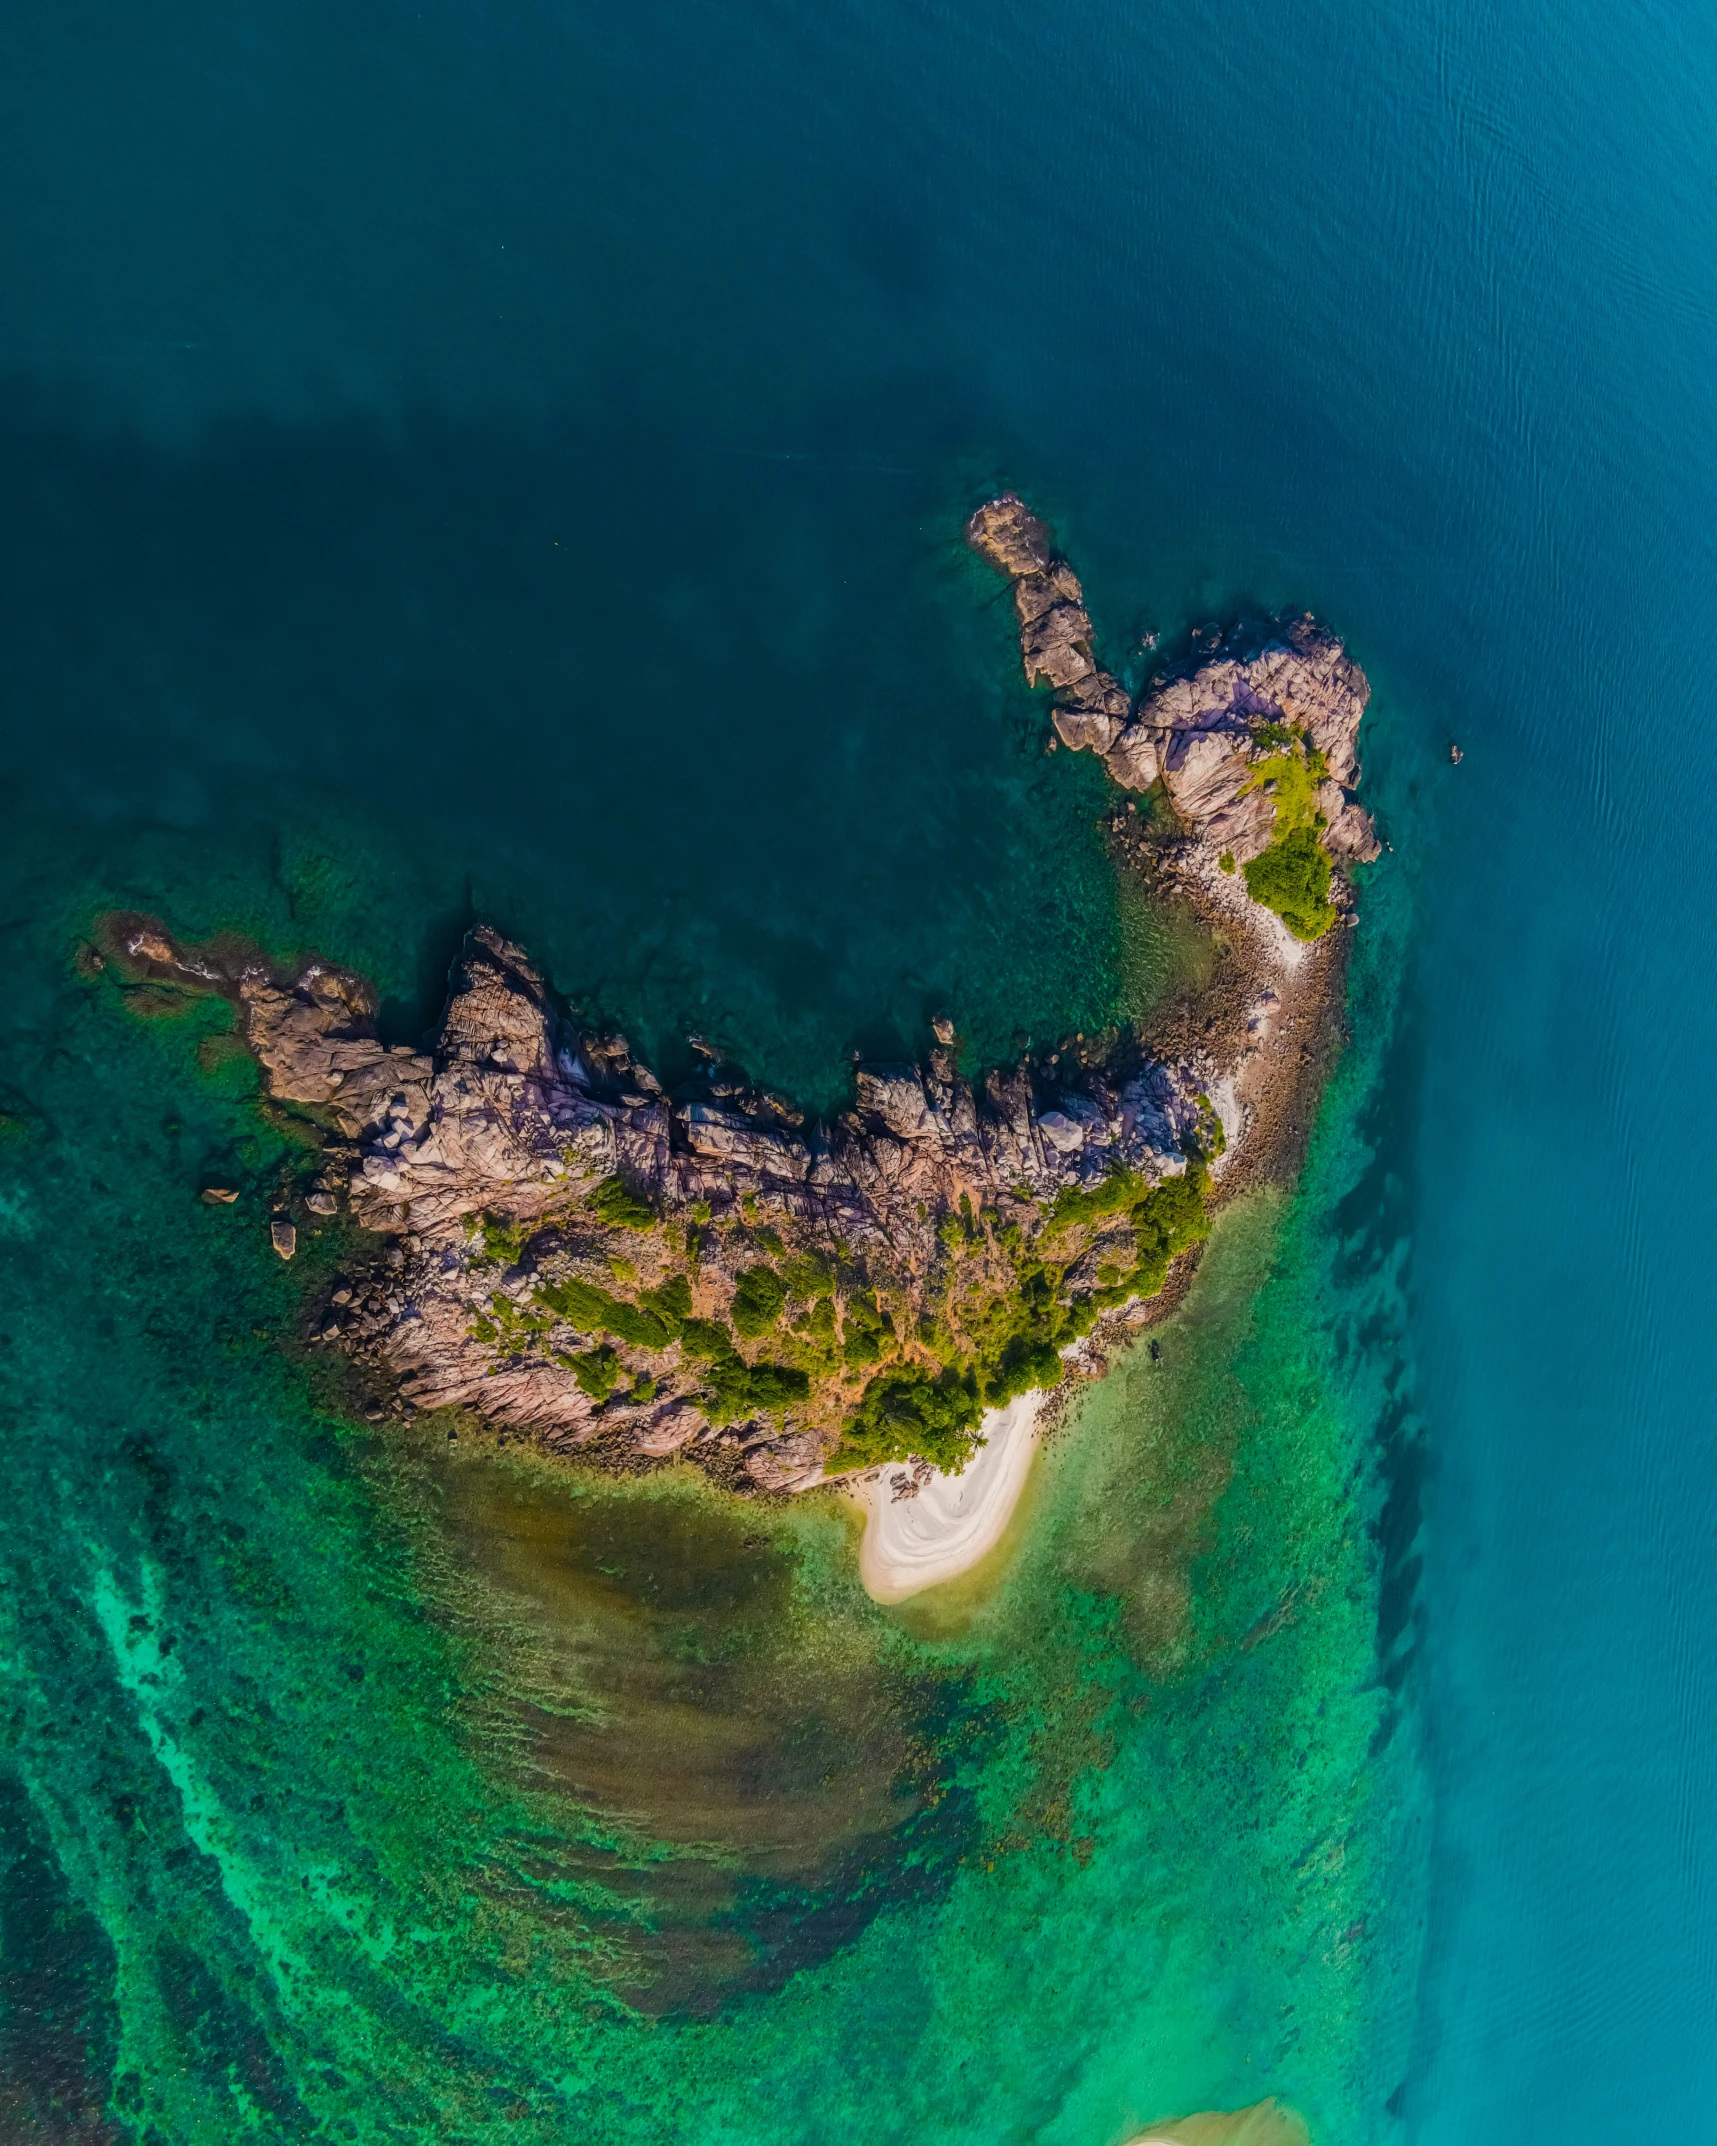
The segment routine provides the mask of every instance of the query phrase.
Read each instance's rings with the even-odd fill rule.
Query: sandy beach
[[[1129,2146],[1310,2146],[1306,2126],[1297,2113],[1272,2099],[1235,2112],[1205,2112],[1153,2126],[1129,2142]]]
[[[860,1575],[866,1590],[879,1602],[896,1603],[969,1570],[1000,1540],[1022,1492],[1035,1448],[1035,1429],[1045,1396],[1035,1391],[985,1415],[981,1428],[984,1442],[958,1477],[931,1472],[915,1497],[895,1499],[894,1478],[905,1471],[899,1464],[883,1468],[874,1479],[854,1482],[850,1492],[867,1514],[860,1556]]]

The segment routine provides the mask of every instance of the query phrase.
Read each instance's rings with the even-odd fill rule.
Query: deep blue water
[[[0,674],[12,917],[25,928],[104,872],[118,894],[174,881],[198,928],[283,886],[304,932],[359,910],[403,1031],[421,1016],[453,933],[479,907],[531,937],[562,985],[629,1019],[660,1051],[692,1020],[805,1094],[833,1092],[846,1049],[912,1046],[944,1002],[986,1047],[1088,1018],[1109,988],[1085,793],[1045,773],[1005,673],[1006,628],[952,539],[963,507],[998,478],[1030,491],[1079,563],[1111,649],[1242,606],[1309,605],[1345,631],[1378,688],[1369,764],[1414,926],[1380,1139],[1410,1303],[1395,1510],[1436,1818],[1418,2028],[1396,2108],[1424,2141],[1697,2136],[1710,2099],[1717,1732],[1713,1719],[1710,1237],[1714,758],[1702,665],[1713,600],[1717,25],[1697,10],[1604,4],[1267,7],[945,4],[521,6],[67,2],[0,21]]]

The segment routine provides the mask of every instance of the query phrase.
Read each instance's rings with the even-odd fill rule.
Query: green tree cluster
[[[590,1204],[597,1219],[608,1226],[640,1231],[651,1229],[659,1219],[652,1204],[616,1175],[603,1180],[590,1195]]]
[[[739,1273],[732,1308],[733,1326],[742,1338],[758,1339],[776,1326],[787,1301],[787,1285],[774,1268],[766,1264],[760,1264]]]
[[[1317,940],[1335,924],[1337,911],[1328,899],[1333,867],[1313,828],[1302,827],[1276,841],[1242,868],[1251,898],[1280,916],[1294,935],[1305,943]]]
[[[832,1471],[862,1468],[916,1455],[947,1472],[959,1472],[974,1449],[983,1408],[974,1371],[945,1370],[939,1377],[913,1364],[890,1370],[870,1380],[829,1464]]]
[[[1329,776],[1324,753],[1310,746],[1301,727],[1266,724],[1256,734],[1259,743],[1282,748],[1250,770],[1241,794],[1262,788],[1270,793],[1274,807],[1273,838],[1269,847],[1242,868],[1251,898],[1280,916],[1297,938],[1309,942],[1321,937],[1336,920],[1337,911],[1328,900],[1332,863],[1319,838],[1327,822],[1317,803],[1318,788]]]

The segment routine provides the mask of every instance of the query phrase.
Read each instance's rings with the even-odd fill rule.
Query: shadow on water
[[[1022,687],[1000,585],[960,543],[961,517],[994,474],[961,468],[945,444],[966,428],[946,385],[925,377],[838,397],[808,427],[803,457],[711,462],[697,424],[615,390],[596,418],[467,421],[424,407],[402,418],[228,419],[174,449],[25,383],[0,384],[0,694],[11,713],[18,794],[37,822],[108,831],[152,825],[200,845],[256,821],[278,829],[295,922],[311,939],[367,914],[382,935],[412,918],[424,939],[383,948],[388,1025],[406,1040],[433,1016],[458,927],[475,911],[528,942],[563,992],[670,1062],[697,1028],[755,1071],[819,1106],[842,1099],[849,1049],[921,1050],[930,1012],[951,1010],[982,1056],[1003,1056],[1014,1033],[1099,1025],[1115,992],[1115,923],[1094,822],[1101,773],[1042,751],[1042,713]],[[903,451],[886,465],[815,451],[871,432]]]

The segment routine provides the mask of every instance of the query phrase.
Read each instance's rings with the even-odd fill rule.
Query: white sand
[[[1272,2099],[1235,2112],[1205,2112],[1149,2128],[1129,2142],[1129,2146],[1311,2146],[1307,2126],[1296,2112]]]
[[[933,1472],[916,1497],[894,1501],[892,1480],[904,1464],[889,1464],[875,1481],[855,1481],[850,1490],[867,1514],[860,1554],[860,1576],[867,1591],[878,1602],[895,1603],[971,1569],[999,1542],[1023,1490],[1035,1447],[1035,1427],[1044,1396],[1034,1391],[984,1415],[980,1429],[985,1441],[957,1477]]]

